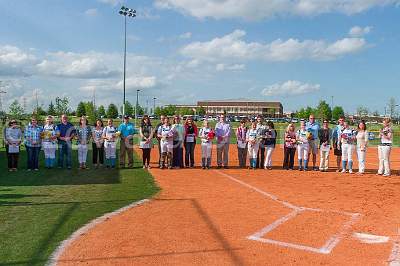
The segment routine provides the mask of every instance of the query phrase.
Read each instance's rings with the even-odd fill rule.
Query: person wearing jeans
[[[293,123],[289,124],[285,133],[284,146],[284,157],[283,168],[287,170],[293,170],[294,168],[294,160],[295,156],[297,139],[296,138],[295,127]]]
[[[361,175],[365,173],[366,153],[367,148],[368,144],[369,136],[366,125],[364,121],[361,121],[358,126],[358,131],[356,136],[357,142],[357,154],[359,166],[359,170],[357,173]]]
[[[226,122],[225,118],[225,114],[221,114],[219,118],[219,122],[216,124],[215,128],[215,132],[217,140],[217,167],[220,168],[223,166],[227,169],[228,168],[229,158],[230,133],[231,129],[230,124]]]
[[[198,129],[194,122],[192,117],[188,117],[185,124],[184,129],[184,136],[185,156],[185,166],[193,168],[195,164],[194,158],[194,154],[196,143],[196,138],[198,134]]]
[[[28,125],[25,129],[24,135],[25,141],[25,145],[27,152],[27,167],[28,171],[34,170],[37,171],[39,170],[39,156],[41,145],[41,134],[43,129],[37,125],[37,119],[33,117]]]
[[[64,113],[61,117],[61,123],[56,126],[56,133],[58,140],[58,168],[63,168],[64,162],[64,156],[66,159],[66,165],[68,169],[71,169],[72,165],[72,145],[71,141],[75,135],[75,130],[74,126],[70,123],[68,122],[68,118]]]
[[[329,127],[329,123],[326,119],[325,121],[324,119],[322,128],[319,131],[318,135],[320,143],[320,165],[319,170],[322,172],[327,172],[329,168],[329,159],[330,147],[331,137],[332,133],[330,128]]]
[[[82,169],[87,169],[86,162],[87,161],[88,145],[92,133],[91,132],[91,128],[87,125],[88,123],[86,116],[82,116],[79,122],[79,126],[76,130],[77,135],[78,139],[78,154],[79,168]]]
[[[243,119],[240,123],[240,126],[237,128],[236,133],[237,144],[238,152],[239,168],[244,168],[246,167],[247,155],[247,140],[246,140],[248,128],[246,126],[246,120]]]
[[[260,131],[256,129],[257,125],[255,121],[253,122],[252,123],[251,127],[247,132],[246,139],[248,147],[248,154],[250,162],[249,170],[251,168],[255,170],[257,167],[257,157],[259,148],[260,140],[260,134],[259,136]]]
[[[383,120],[383,127],[380,131],[380,134],[379,134],[381,142],[378,148],[379,166],[378,175],[389,176],[391,175],[390,162],[390,155],[392,147],[393,138],[393,134],[392,129],[390,126],[390,120],[391,119],[387,118]]]
[[[8,170],[11,171],[17,171],[18,166],[18,162],[20,150],[20,146],[22,139],[22,134],[21,130],[18,126],[16,120],[12,120],[9,122],[9,126],[5,131],[5,135],[6,149],[8,161]]]

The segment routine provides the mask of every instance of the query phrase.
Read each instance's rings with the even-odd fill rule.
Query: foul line
[[[394,241],[393,247],[389,258],[388,261],[390,266],[400,266],[400,228],[398,231],[398,235]]]
[[[91,221],[87,224],[76,231],[67,239],[61,242],[61,243],[51,255],[49,261],[45,264],[48,266],[55,266],[59,260],[64,251],[77,239],[82,235],[86,233],[91,229],[97,225],[109,219],[110,218],[120,214],[132,208],[136,207],[145,203],[149,202],[151,200],[145,199],[133,203],[119,209],[115,211],[105,214],[102,216]]]
[[[357,222],[361,216],[361,214],[332,210],[334,211],[320,209],[297,206],[288,202],[281,200],[276,196],[260,189],[234,177],[220,171],[216,170],[216,172],[225,177],[264,196],[292,210],[289,214],[280,218],[274,222],[247,238],[251,240],[297,249],[322,254],[329,254],[349,232],[353,224]],[[263,236],[285,223],[294,218],[301,213],[306,211],[315,212],[326,212],[335,213],[341,215],[349,216],[350,220],[343,225],[341,230],[332,236],[321,248],[317,248],[298,244],[285,242],[264,238]],[[400,245],[399,247],[399,254],[400,252]]]

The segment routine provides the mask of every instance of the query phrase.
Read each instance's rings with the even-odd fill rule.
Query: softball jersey
[[[297,140],[298,158],[299,160],[303,160],[307,161],[308,159],[309,144],[308,137],[308,131],[304,129],[304,130],[301,129],[297,131],[296,136]]]
[[[52,137],[56,136],[56,130],[55,125],[51,124],[46,124],[43,128],[43,136],[42,145],[45,157],[45,165],[47,168],[52,167],[54,166],[56,157],[56,145],[57,141],[52,139]]]
[[[116,137],[117,129],[113,126],[106,126],[103,131],[103,135],[106,139],[104,142],[105,151],[106,155],[106,159],[115,159],[116,157]]]
[[[258,135],[259,130],[255,129],[249,129],[246,137],[248,144],[248,149],[249,157],[253,159],[256,159],[258,154],[259,144],[258,138],[259,134]]]
[[[211,162],[212,150],[212,140],[210,139],[208,139],[209,133],[213,131],[212,130],[211,128],[202,127],[199,132],[199,136],[201,139],[202,162],[202,167],[210,167]]]
[[[391,174],[390,163],[390,157],[393,139],[392,129],[389,127],[384,127],[380,132],[381,143],[378,147],[379,167],[378,174],[388,176]]]
[[[172,153],[173,151],[173,144],[174,130],[172,126],[167,125],[163,125],[159,128],[158,133],[158,135],[161,135],[161,139],[160,143],[161,147],[161,153]]]

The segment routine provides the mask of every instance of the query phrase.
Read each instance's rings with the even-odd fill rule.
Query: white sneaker
[[[383,174],[384,177],[388,177],[392,175],[390,174]]]
[[[344,169],[340,172],[342,173],[346,173],[347,172],[346,169]]]
[[[353,170],[350,169],[349,172],[351,175],[353,172]]]

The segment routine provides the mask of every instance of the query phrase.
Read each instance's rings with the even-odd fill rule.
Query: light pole
[[[135,114],[135,128],[137,124],[138,109],[139,105],[139,95],[140,89],[137,89],[136,92],[136,99]]]
[[[154,103],[153,101],[153,115],[155,115],[156,101],[157,98],[155,96],[153,99]]]
[[[123,117],[125,114],[126,92],[126,50],[127,42],[126,23],[126,18],[127,16],[132,18],[136,17],[136,10],[128,8],[124,6],[122,6],[119,11],[119,14],[123,16],[124,16],[124,63],[123,82]]]

